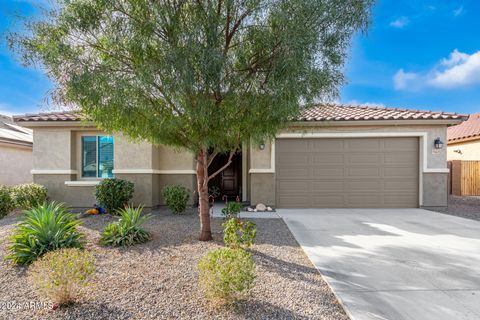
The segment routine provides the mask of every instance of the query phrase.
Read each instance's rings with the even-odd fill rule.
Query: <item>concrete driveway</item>
[[[480,222],[459,218],[419,209],[279,209],[278,211],[308,256],[330,285],[352,319],[395,319],[442,320],[480,319]]]

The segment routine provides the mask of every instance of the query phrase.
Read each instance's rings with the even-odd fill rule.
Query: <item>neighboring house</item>
[[[464,122],[458,125],[449,127],[447,133],[448,138],[447,157],[449,161],[454,160],[480,160],[480,113],[473,114]]]
[[[466,117],[452,113],[326,104],[308,109],[273,141],[260,144],[245,144],[231,167],[224,171],[217,182],[222,194],[235,195],[253,204],[262,203],[279,207],[342,207],[346,208],[393,207],[439,207],[447,205],[447,175],[446,148],[436,149],[433,142],[437,139],[446,140],[447,126],[461,123]],[[33,129],[35,142],[34,149],[34,181],[48,187],[50,198],[65,202],[74,207],[86,207],[94,204],[93,189],[102,178],[115,177],[131,180],[135,183],[134,203],[152,207],[162,205],[161,188],[169,184],[181,184],[196,191],[195,160],[190,152],[180,152],[164,146],[157,147],[147,143],[131,143],[121,135],[111,136],[97,129],[75,112],[63,112],[18,116],[14,117],[17,124]]]
[[[14,185],[16,184],[32,182],[33,178],[31,173],[32,167],[32,147],[33,141],[32,130],[18,126],[13,122],[12,118],[6,116],[0,115],[0,185]]]

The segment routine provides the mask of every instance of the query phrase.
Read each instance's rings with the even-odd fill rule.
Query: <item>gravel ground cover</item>
[[[24,304],[41,301],[26,280],[26,268],[16,266],[2,259],[0,263],[0,319],[348,319],[332,292],[309,261],[281,219],[256,219],[258,232],[256,244],[251,248],[257,267],[257,277],[253,291],[249,298],[238,303],[234,308],[213,310],[205,304],[197,284],[197,264],[200,257],[210,250],[221,246],[221,219],[213,219],[214,242],[197,242],[199,222],[193,209],[185,215],[175,216],[163,210],[156,211],[145,228],[153,234],[153,241],[133,247],[118,249],[98,246],[99,231],[108,223],[117,219],[108,215],[86,217],[80,231],[86,236],[86,246],[96,257],[97,275],[94,283],[80,303],[53,311],[49,308],[29,308]],[[0,258],[7,254],[8,238],[21,214],[15,212],[0,221]]]
[[[435,211],[447,214],[480,221],[480,197],[475,197],[471,196],[469,197],[449,196],[448,203],[448,207],[444,209],[435,209]]]

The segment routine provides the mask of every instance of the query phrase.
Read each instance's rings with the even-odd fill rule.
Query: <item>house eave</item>
[[[3,139],[0,139],[0,146],[9,147],[14,147],[19,148],[30,149],[30,151],[33,147],[33,143],[31,142],[21,141],[6,139],[1,138]]]
[[[476,140],[480,140],[480,135],[476,135],[478,136],[475,136],[464,138],[452,140],[447,141],[447,145],[454,145],[463,143],[467,142],[471,142]]]
[[[293,127],[326,127],[349,126],[395,126],[428,125],[455,125],[460,123],[465,120],[460,118],[461,119],[429,119],[407,120],[350,120],[328,121],[294,121],[288,126]]]
[[[64,121],[58,120],[56,121],[15,121],[15,123],[23,127],[29,128],[48,127],[77,127],[90,128],[94,128],[96,127],[93,122],[75,121]]]

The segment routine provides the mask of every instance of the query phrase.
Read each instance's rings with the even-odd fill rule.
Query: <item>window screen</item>
[[[113,136],[98,136],[98,178],[113,178],[113,164],[114,166],[113,159],[114,154],[113,151]]]
[[[82,139],[82,177],[96,177],[97,173],[97,165],[96,161],[97,155],[97,145],[95,136],[83,136]]]

